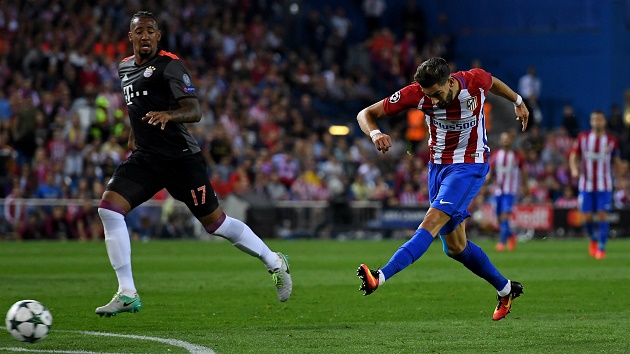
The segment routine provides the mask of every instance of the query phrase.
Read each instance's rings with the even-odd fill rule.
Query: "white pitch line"
[[[16,347],[7,347],[5,348],[0,348],[0,351],[5,350],[15,352],[38,353],[50,353],[73,354],[109,354],[107,353],[91,352],[87,352],[83,350],[55,350],[35,349],[31,349]]]
[[[54,330],[53,332],[59,332],[76,333],[95,336],[114,337],[154,341],[178,347],[188,350],[192,354],[216,354],[212,349],[180,340],[174,339],[134,335],[121,334],[102,332],[83,331],[71,330]],[[79,351],[42,351],[44,352],[57,353],[96,354],[95,352]],[[0,327],[0,329],[7,329],[4,327]],[[6,348],[0,348],[0,350],[4,350]]]
[[[138,335],[131,335],[111,333],[103,332],[81,331],[69,331],[59,330],[59,332],[68,332],[84,334],[89,335],[111,337],[117,337],[153,341],[163,343],[170,345],[175,346],[186,349],[192,354],[216,354],[212,349],[180,340],[164,338],[144,336]]]
[[[30,349],[18,347],[3,347],[5,348],[0,348],[0,351],[24,352],[35,353],[53,353],[58,354],[56,353],[65,354],[107,354],[109,353],[104,353],[87,351],[77,350],[79,351],[53,350],[42,350]]]

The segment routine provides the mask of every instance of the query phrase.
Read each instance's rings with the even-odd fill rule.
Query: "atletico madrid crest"
[[[466,100],[466,106],[468,110],[473,111],[476,109],[478,104],[476,95],[467,99]]]

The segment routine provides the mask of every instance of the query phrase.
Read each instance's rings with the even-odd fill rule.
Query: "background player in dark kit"
[[[130,24],[129,39],[133,45],[134,55],[124,59],[119,66],[119,74],[124,98],[128,108],[132,131],[129,141],[129,147],[133,152],[116,170],[103,195],[98,211],[104,226],[107,249],[110,261],[116,272],[119,284],[118,291],[107,305],[96,308],[96,314],[110,316],[123,312],[137,312],[142,306],[133,279],[131,264],[131,250],[125,215],[135,207],[149,199],[162,188],[166,188],[173,197],[185,203],[209,233],[226,238],[241,250],[260,259],[268,269],[276,286],[279,300],[287,301],[291,293],[292,284],[287,257],[281,253],[272,252],[262,240],[242,221],[227,216],[219,206],[218,200],[210,183],[205,161],[201,154],[199,146],[183,124],[198,122],[201,118],[201,109],[195,93],[195,88],[182,61],[174,54],[162,50],[157,46],[161,36],[154,14],[142,10],[133,16]]]

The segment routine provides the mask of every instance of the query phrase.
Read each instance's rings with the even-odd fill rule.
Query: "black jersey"
[[[162,111],[175,110],[180,108],[177,100],[185,98],[196,98],[195,88],[187,71],[181,60],[174,54],[158,49],[157,54],[147,62],[140,66],[136,64],[133,56],[124,59],[119,65],[119,74],[123,96],[126,102],[129,114],[131,126],[135,137],[135,145],[138,150],[153,154],[157,154],[163,158],[168,159],[194,154],[200,151],[199,145],[182,123],[167,122],[163,131],[160,124],[153,126],[141,120],[149,111]]]

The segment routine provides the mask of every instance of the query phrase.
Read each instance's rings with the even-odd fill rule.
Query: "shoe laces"
[[[283,287],[284,283],[284,278],[282,274],[281,273],[279,268],[278,268],[271,271],[270,271],[272,278],[275,284],[278,289]]]
[[[511,294],[509,294],[505,296],[501,296],[497,295],[497,299],[499,303],[498,306],[502,305],[506,305],[509,301],[510,297]]]

